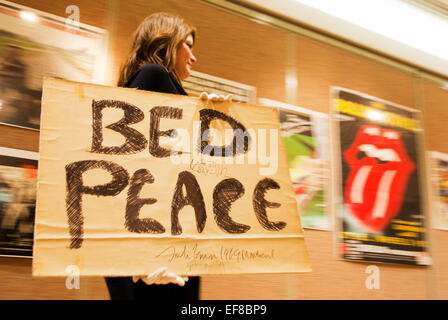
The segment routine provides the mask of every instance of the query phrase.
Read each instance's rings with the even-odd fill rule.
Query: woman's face
[[[192,50],[194,43],[191,33],[179,46],[177,49],[175,69],[180,79],[180,80],[184,80],[190,75],[191,71],[192,64],[196,61],[196,57],[193,55]]]

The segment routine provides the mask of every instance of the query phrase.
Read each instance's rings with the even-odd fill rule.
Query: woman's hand
[[[162,267],[154,272],[147,276],[133,276],[133,282],[137,282],[140,279],[145,283],[148,285],[155,284],[164,284],[173,283],[183,287],[188,280],[188,277],[183,277],[178,275],[174,273],[168,272],[166,267]]]
[[[223,102],[223,101],[227,102],[231,102],[232,100],[232,94],[230,94],[226,95],[228,96],[220,95],[213,93],[210,94],[206,92],[202,92],[199,97],[203,100],[210,100],[216,102],[218,101]]]

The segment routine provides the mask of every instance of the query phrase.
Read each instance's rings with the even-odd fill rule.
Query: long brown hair
[[[136,30],[134,34],[132,46],[127,58],[121,67],[118,84],[118,86],[124,86],[128,80],[139,68],[148,63],[156,63],[164,67],[174,78],[181,86],[181,82],[175,69],[176,57],[176,52],[179,45],[191,34],[195,42],[196,32],[195,28],[184,22],[182,18],[166,13],[153,13],[146,17]]]

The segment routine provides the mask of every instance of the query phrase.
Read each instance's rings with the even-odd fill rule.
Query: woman
[[[122,66],[119,77],[118,86],[174,94],[187,95],[180,82],[187,78],[196,59],[192,52],[195,40],[196,32],[194,28],[184,22],[181,18],[165,13],[155,13],[145,18],[135,33],[131,50],[126,61]],[[168,301],[184,299],[195,300],[199,299],[199,277],[184,278],[175,274],[167,272],[166,268],[160,268],[149,276],[139,277],[125,277],[105,278],[112,300],[119,299],[128,299],[163,300]],[[204,94],[201,98],[216,100],[215,98]]]

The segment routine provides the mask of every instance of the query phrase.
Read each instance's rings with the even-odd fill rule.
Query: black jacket
[[[180,84],[161,66],[157,64],[151,63],[152,64],[147,64],[142,67],[129,79],[125,85],[125,87],[132,88],[136,88],[140,90],[144,90],[157,92],[174,94],[187,95],[187,94]]]
[[[156,300],[162,301],[191,300],[199,300],[199,277],[189,277],[189,281],[186,282],[184,288],[175,284],[159,285],[147,285],[141,280],[133,284],[132,277],[106,277],[106,283],[112,300],[145,300],[149,302]],[[156,92],[184,95],[188,95],[179,83],[161,66],[157,64],[146,64],[137,71],[126,83],[125,87]]]

